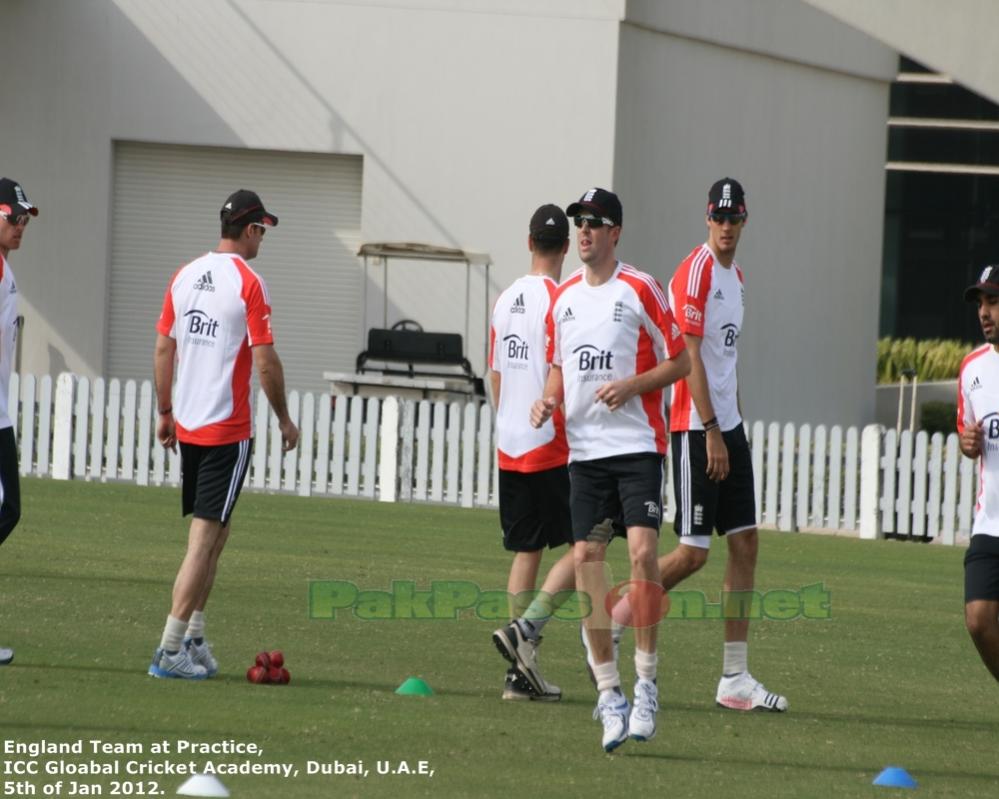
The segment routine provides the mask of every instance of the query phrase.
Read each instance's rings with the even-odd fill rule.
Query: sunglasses
[[[578,215],[574,217],[574,226],[581,229],[585,222],[591,229],[598,229],[605,225],[613,227],[617,224],[612,220],[606,217],[597,217],[590,215]]]
[[[0,213],[0,218],[2,218],[10,224],[16,226],[26,226],[30,220],[30,215],[26,213],[16,215],[12,214]]]
[[[747,218],[747,214],[727,214],[713,213],[708,215],[709,220],[717,224],[722,225],[727,222],[734,226],[741,224]]]
[[[260,235],[263,236],[265,235],[267,230],[267,226],[261,223],[250,223],[250,227],[258,228],[260,231]]]

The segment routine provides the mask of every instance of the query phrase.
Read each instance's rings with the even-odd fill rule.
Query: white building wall
[[[895,71],[897,54],[810,8],[784,0],[724,1],[694,4],[678,2],[629,3],[629,20],[622,30],[615,175],[626,212],[622,254],[666,280],[692,248],[706,239],[704,211],[710,183],[726,175],[739,179],[746,189],[749,218],[736,257],[746,273],[746,315],[740,343],[740,392],[744,415],[751,419],[855,424],[872,420],[882,248],[885,140],[889,82]]]
[[[567,203],[593,183],[610,182],[612,171],[618,27],[624,0],[471,1],[349,3],[282,0],[172,0],[43,0],[5,5],[0,49],[19,69],[19,78],[3,85],[4,141],[18,159],[5,158],[3,169],[21,181],[42,211],[14,262],[26,315],[23,368],[42,373],[67,368],[99,375],[104,369],[112,141],[117,140],[356,154],[363,156],[362,235],[367,240],[413,240],[490,252],[495,263],[493,293],[527,269],[527,222],[535,207],[547,201]],[[482,337],[465,343],[476,367],[482,369]],[[570,85],[573,64],[585,65],[586,86]],[[437,286],[442,310],[455,303],[451,286]],[[427,317],[444,325],[451,314],[426,308]],[[191,240],[193,255],[216,243]]]

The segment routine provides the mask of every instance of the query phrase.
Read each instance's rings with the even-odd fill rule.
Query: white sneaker
[[[525,676],[517,667],[511,667],[506,674],[502,698],[506,700],[553,701],[559,701],[562,696],[561,688],[544,680],[544,693],[538,694]]]
[[[629,734],[632,739],[638,741],[649,741],[656,735],[656,714],[658,710],[658,690],[656,682],[644,679],[638,679],[635,686],[635,696],[629,722]]]
[[[7,665],[13,661],[14,657],[14,649],[8,648],[0,647],[0,666]]]
[[[516,667],[529,683],[537,698],[561,698],[561,690],[547,683],[540,672],[537,651],[540,640],[535,641],[525,637],[516,621],[494,631],[492,639],[500,654]]]
[[[587,670],[589,677],[595,688],[597,683],[593,669],[595,664],[589,644],[585,623],[580,622],[580,634],[581,642],[585,650]],[[616,664],[619,659],[619,651],[621,639],[625,627],[614,622],[612,625],[611,631],[613,650],[613,659]]]
[[[716,698],[716,702],[719,706],[744,711],[757,710],[775,712],[785,712],[788,708],[788,702],[786,697],[770,692],[747,671],[728,677],[723,676],[719,681]]]
[[[603,727],[602,745],[605,752],[611,752],[627,740],[629,732],[629,708],[628,701],[619,689],[613,689],[608,698],[599,700],[594,712],[594,718],[601,720]]]
[[[175,678],[197,680],[203,680],[208,676],[206,670],[203,666],[194,664],[187,649],[182,647],[178,652],[171,654],[160,648],[156,650],[148,670],[149,675],[159,678]]]
[[[211,649],[211,645],[206,641],[199,645],[191,638],[185,638],[183,644],[188,651],[192,662],[205,668],[207,677],[211,677],[217,674],[219,667]]]

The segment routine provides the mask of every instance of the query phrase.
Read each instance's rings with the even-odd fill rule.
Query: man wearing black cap
[[[567,590],[574,588],[574,564],[571,549],[552,566],[539,593],[525,608],[524,597],[534,592],[543,550],[572,543],[569,503],[568,448],[561,411],[539,428],[530,425],[529,412],[533,401],[542,393],[548,373],[545,351],[545,318],[557,288],[569,242],[569,222],[560,207],[550,204],[539,207],[531,218],[527,242],[532,269],[503,292],[495,303],[490,333],[490,378],[496,417],[500,517],[505,549],[514,553],[507,585],[514,621],[492,633],[495,646],[511,664],[506,676],[503,699],[559,700],[562,691],[542,677],[536,660],[541,631]]]
[[[564,402],[569,450],[570,494],[577,590],[589,597],[593,611],[585,620],[585,633],[598,692],[597,714],[603,725],[602,747],[611,752],[630,737],[643,742],[655,736],[658,705],[656,638],[658,617],[635,626],[637,680],[632,708],[623,694],[604,603],[608,588],[604,571],[607,545],[614,534],[627,534],[633,591],[648,585],[658,589],[657,544],[661,521],[662,473],[667,437],[662,389],[688,373],[690,364],[661,286],[653,277],[617,260],[616,249],[622,230],[622,207],[617,195],[607,190],[594,187],[566,209],[577,229],[577,246],[583,266],[560,285],[547,320],[550,372],[543,396],[532,405],[531,422],[540,426]]]
[[[969,458],[981,457],[981,483],[969,547],[965,556],[965,614],[966,626],[984,663],[995,679],[999,682],[999,265],[989,265],[983,270],[977,283],[966,289],[965,301],[977,303],[978,315],[986,343],[966,356],[959,370],[957,427],[961,452]]]
[[[758,546],[752,461],[739,408],[737,378],[737,345],[743,321],[744,298],[743,273],[735,261],[736,248],[747,218],[745,192],[737,180],[727,177],[715,182],[709,190],[706,218],[708,238],[682,261],[669,284],[670,306],[674,309],[691,359],[691,375],[673,386],[670,410],[671,451],[677,510],[674,526],[680,544],[659,560],[663,588],[668,591],[706,564],[713,530],[726,537],[728,556],[723,588],[727,601],[735,603],[753,589]],[[748,614],[726,610],[722,676],[716,694],[716,704],[730,709],[784,711],[789,706],[785,697],[767,691],[748,671]]]
[[[180,442],[182,473],[182,513],[192,514],[187,551],[174,583],[171,612],[147,673],[158,678],[204,679],[217,673],[218,665],[204,636],[204,610],[214,581],[218,559],[230,533],[230,521],[248,466],[252,440],[250,389],[252,366],[256,367],[261,385],[277,417],[285,452],[296,446],[299,432],[288,414],[281,361],[273,347],[270,302],[264,282],[246,263],[256,256],[265,233],[278,224],[278,218],[267,211],[254,191],[240,190],[229,196],[220,212],[221,238],[217,248],[177,270],[167,290],[157,328],[154,370],[159,416],[156,435],[163,446],[172,449]],[[177,380],[173,387],[176,360]]]
[[[8,388],[13,365],[18,328],[17,291],[14,275],[7,260],[10,251],[19,249],[30,218],[38,215],[38,210],[27,198],[20,184],[9,178],[0,178],[0,545],[10,535],[20,519],[20,500],[18,455],[13,426],[17,408],[8,409]],[[0,646],[0,666],[9,664],[15,655],[12,649]]]

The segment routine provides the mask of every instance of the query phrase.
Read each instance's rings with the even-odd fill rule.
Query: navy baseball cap
[[[567,217],[559,206],[552,204],[546,204],[539,207],[531,217],[529,229],[531,238],[537,241],[542,241],[558,243],[564,242],[568,239],[569,231],[569,225]]]
[[[597,215],[609,218],[618,226],[622,225],[623,210],[619,198],[611,191],[600,188],[591,188],[578,201],[569,205],[566,210],[566,214],[570,217],[576,216],[582,211],[589,211]]]
[[[265,210],[259,196],[255,192],[244,189],[240,189],[229,196],[220,211],[220,218],[223,223],[247,225],[254,223],[259,223],[269,226],[278,226],[278,217]]]
[[[40,211],[28,200],[20,183],[4,176],[0,181],[0,213],[7,215],[18,216],[22,213],[26,213],[36,217]]]
[[[743,214],[747,213],[745,198],[745,193],[741,184],[735,179],[726,177],[717,181],[710,187],[708,198],[707,213],[734,214]]]
[[[964,293],[964,299],[968,302],[973,302],[977,300],[977,296],[979,292],[993,296],[999,296],[999,265],[987,265],[983,270],[979,277],[978,282],[968,287]]]

